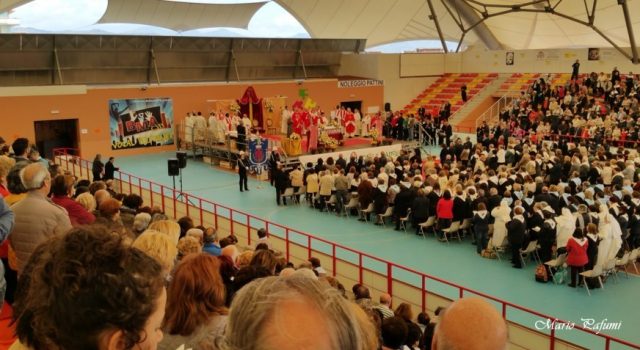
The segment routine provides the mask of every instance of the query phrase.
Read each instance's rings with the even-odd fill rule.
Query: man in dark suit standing
[[[578,59],[576,59],[576,60],[572,65],[572,71],[571,80],[577,80],[579,75],[579,71],[580,63]]]
[[[238,158],[237,163],[239,178],[239,182],[240,192],[247,191],[249,191],[247,183],[248,181],[247,170],[248,172],[248,162],[246,158],[246,155],[244,151],[240,151],[240,158]]]
[[[276,192],[276,197],[277,205],[281,205],[280,204],[282,198],[282,204],[286,206],[286,198],[281,197],[288,185],[289,180],[288,176],[285,172],[281,163],[278,163],[275,170],[274,175],[274,181]]]
[[[108,161],[105,165],[103,180],[115,179],[114,178],[114,173],[119,170],[119,168],[114,166],[114,162],[115,158],[114,157],[110,157]]]
[[[246,149],[246,129],[242,122],[240,122],[237,127],[237,149],[243,151]]]
[[[274,146],[270,154],[268,162],[269,164],[269,173],[270,183],[273,187],[275,179],[275,174],[277,167],[277,165],[280,161],[280,155],[279,155],[277,147]]]

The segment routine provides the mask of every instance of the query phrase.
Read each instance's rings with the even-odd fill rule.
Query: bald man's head
[[[458,349],[473,350],[493,350],[506,349],[508,336],[506,324],[504,320],[494,307],[484,300],[477,298],[463,298],[452,303],[440,316],[440,321],[435,332],[432,345],[432,349],[441,350],[454,350]]]
[[[391,297],[389,294],[385,293],[383,293],[382,295],[381,293],[379,300],[380,304],[384,304],[385,305],[390,306],[391,302]]]

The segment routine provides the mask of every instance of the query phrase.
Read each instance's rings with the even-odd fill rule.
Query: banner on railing
[[[151,98],[147,99],[113,99],[109,101],[110,125],[111,142],[113,150],[170,145],[174,143],[173,120],[173,106],[172,99],[168,98]]]

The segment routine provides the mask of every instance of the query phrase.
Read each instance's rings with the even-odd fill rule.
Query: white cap
[[[240,151],[239,153],[240,155],[244,155],[246,153],[244,151]]]

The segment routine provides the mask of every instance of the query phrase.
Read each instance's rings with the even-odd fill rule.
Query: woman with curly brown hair
[[[205,253],[187,255],[177,267],[168,289],[168,299],[164,325],[164,329],[167,334],[164,339],[159,345],[159,349],[173,350],[184,344],[185,348],[189,348],[205,350],[214,349],[214,341],[216,337],[223,334],[227,321],[227,315],[228,311],[225,306],[225,287],[220,272],[220,261],[215,257]]]
[[[51,240],[37,248],[28,263],[20,280],[14,306],[14,319],[17,335],[21,344],[34,350],[49,349],[81,350],[86,349],[110,350],[115,349],[156,349],[163,336],[161,328],[166,302],[166,293],[160,265],[139,250],[125,244],[122,237],[101,226],[84,226],[72,230],[65,236]]]

